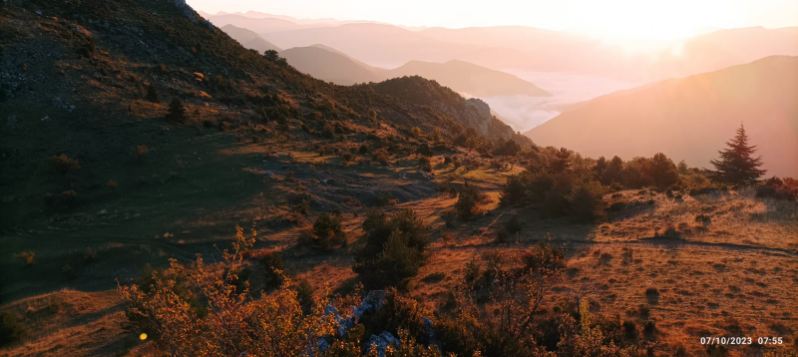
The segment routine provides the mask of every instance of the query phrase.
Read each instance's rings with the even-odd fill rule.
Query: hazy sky
[[[676,39],[700,32],[722,28],[757,26],[773,27],[798,26],[798,0],[493,0],[489,1],[457,0],[404,0],[400,1],[354,0],[225,0],[188,0],[189,4],[199,10],[211,13],[222,11],[231,12],[258,11],[301,18],[331,18],[343,20],[369,20],[409,26],[436,26],[453,27],[507,25],[522,25],[559,30],[566,30],[586,33],[608,39],[633,40],[665,40]]]

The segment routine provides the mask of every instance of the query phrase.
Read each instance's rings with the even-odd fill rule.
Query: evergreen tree
[[[171,102],[169,106],[169,110],[166,119],[172,122],[181,123],[185,122],[187,117],[186,116],[186,112],[184,107],[182,103],[179,99],[175,98]]]
[[[749,145],[747,135],[743,126],[741,125],[733,139],[727,143],[727,148],[719,152],[720,158],[711,162],[716,168],[715,175],[718,180],[729,183],[736,184],[749,184],[754,182],[766,172],[760,168],[762,164],[761,157],[754,157],[753,155],[756,149],[755,145]]]
[[[155,103],[159,102],[158,94],[157,93],[154,86],[151,84],[149,85],[148,85],[145,97],[146,100]]]

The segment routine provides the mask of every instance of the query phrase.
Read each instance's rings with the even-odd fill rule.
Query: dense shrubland
[[[363,223],[363,229],[365,233],[363,247],[356,253],[356,260],[353,268],[367,289],[377,289],[393,286],[402,287],[409,277],[414,276],[425,260],[425,251],[429,241],[428,229],[412,210],[401,210],[390,215],[380,212],[372,212]]]
[[[350,295],[331,295],[325,290],[316,291],[281,274],[275,256],[262,260],[261,265],[273,268],[283,278],[274,290],[255,291],[245,271],[253,268],[250,253],[256,237],[239,229],[231,251],[226,251],[220,264],[206,264],[200,257],[188,265],[172,260],[168,268],[154,272],[139,283],[119,288],[126,302],[127,314],[135,329],[151,336],[161,352],[179,356],[259,355],[312,356],[439,356],[448,355],[471,356],[567,356],[584,355],[607,356],[626,355],[644,348],[636,334],[624,333],[624,329],[637,331],[635,323],[630,321],[623,327],[612,321],[594,320],[583,297],[575,303],[550,307],[549,292],[559,279],[565,267],[564,252],[547,244],[533,246],[519,256],[510,258],[488,253],[474,259],[466,268],[466,275],[445,304],[434,310],[393,288],[367,292],[357,289]],[[402,212],[393,216],[375,214],[370,219],[368,234],[373,237],[402,236],[406,243],[419,241],[419,226],[410,212]],[[380,255],[392,246],[386,243]]]
[[[667,192],[671,190],[704,190],[717,188],[717,184],[711,181],[707,172],[688,168],[682,164],[678,166],[664,154],[659,153],[650,158],[636,158],[625,162],[617,156],[609,160],[602,157],[597,160],[583,158],[565,149],[537,148],[527,153],[526,171],[508,178],[503,191],[502,203],[506,205],[520,205],[536,207],[543,217],[569,217],[578,221],[590,221],[604,216],[606,205],[602,198],[604,194],[623,189],[651,188],[658,191]]]

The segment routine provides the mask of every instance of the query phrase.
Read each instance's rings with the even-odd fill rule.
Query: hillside
[[[489,105],[418,76],[406,76],[377,83],[337,86],[300,73],[283,58],[245,48],[198,15],[182,1],[163,0],[4,1],[0,7],[0,272],[0,356],[364,356],[368,355],[403,356],[673,356],[790,354],[798,337],[798,301],[791,298],[798,278],[798,181],[785,180],[747,188],[727,188],[694,168],[679,168],[664,155],[627,162],[593,160],[567,150],[535,146],[491,114]],[[708,347],[697,342],[703,336],[782,336],[779,344]]]
[[[498,125],[487,109],[477,111],[454,92],[416,76],[395,83],[418,92],[419,98],[435,97],[447,102],[398,102],[378,86],[336,87],[306,76],[281,62],[244,48],[184,6],[167,2],[118,0],[75,3],[29,2],[4,8],[1,14],[3,99],[0,109],[8,123],[2,127],[2,231],[5,253],[0,259],[3,271],[12,272],[1,296],[21,296],[65,286],[112,287],[114,277],[132,277],[150,260],[148,252],[158,251],[160,256],[185,256],[228,240],[227,234],[239,211],[250,205],[264,177],[248,171],[261,160],[258,155],[233,155],[240,143],[262,143],[257,152],[301,151],[339,153],[367,144],[375,149],[387,144],[394,149],[380,158],[384,161],[413,152],[426,139],[413,132],[437,133],[436,141],[450,142],[468,129],[486,143],[517,137],[510,127]],[[204,230],[190,242],[171,243],[151,238],[177,229],[189,231],[195,219],[225,228]],[[93,254],[118,258],[97,263],[104,268],[85,270],[75,268],[87,246]],[[17,252],[37,251],[37,265],[29,269],[18,265]],[[165,120],[173,99],[180,99],[185,112],[178,122]],[[231,218],[206,217],[213,209],[229,210]],[[63,153],[67,169],[53,168]],[[63,280],[65,265],[71,280]],[[56,246],[44,243],[55,239],[60,243]]]
[[[737,127],[743,123],[750,134],[751,141],[758,146],[769,175],[798,176],[798,101],[798,57],[775,56],[714,72],[662,82],[601,97],[569,110],[527,133],[537,144],[568,147],[587,156],[609,156],[616,155],[626,158],[650,155],[660,150],[676,160],[684,160],[691,165],[710,168],[709,161],[714,158]]]
[[[280,53],[285,57],[289,64],[301,72],[309,75],[320,80],[332,82],[341,85],[351,85],[357,83],[377,82],[385,79],[384,70],[370,66],[366,64],[353,59],[343,54],[322,46],[315,46],[290,48]]]
[[[263,39],[260,35],[252,31],[232,25],[226,25],[220,28],[245,48],[254,50],[260,53],[270,50],[280,51],[280,48]]]
[[[412,61],[398,68],[389,71],[388,77],[397,77],[415,75],[434,80],[461,93],[466,93],[470,95],[479,97],[490,96],[508,96],[513,95],[546,96],[550,94],[529,82],[509,74],[462,61],[453,60],[443,63],[434,63],[419,61]]]

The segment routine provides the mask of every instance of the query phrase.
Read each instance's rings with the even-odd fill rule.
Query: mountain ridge
[[[798,105],[792,98],[798,97],[798,57],[786,56],[771,56],[756,61],[702,74],[664,81],[599,97],[566,111],[559,116],[525,133],[538,144],[564,146],[590,156],[611,156],[616,154],[624,158],[649,155],[660,150],[677,160],[685,160],[688,164],[706,167],[738,125],[745,125],[753,143],[758,145],[770,175],[798,176]]]

